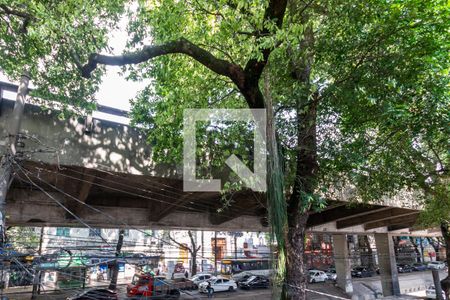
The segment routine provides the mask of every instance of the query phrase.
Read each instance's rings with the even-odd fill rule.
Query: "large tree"
[[[0,13],[6,21],[1,26],[2,54],[0,64],[12,78],[24,67],[28,67],[37,86],[36,94],[68,104],[92,108],[92,95],[104,71],[103,65],[124,66],[132,80],[147,78],[156,79],[133,100],[132,115],[135,123],[147,130],[155,158],[161,160],[181,160],[182,115],[185,108],[267,108],[269,119],[269,185],[267,205],[270,220],[279,246],[280,268],[286,279],[283,283],[283,298],[305,299],[306,278],[303,257],[305,232],[309,211],[323,206],[322,194],[332,195],[332,190],[349,182],[361,187],[365,183],[364,168],[358,168],[365,155],[351,149],[361,149],[377,152],[379,143],[383,144],[382,131],[387,138],[396,137],[399,130],[395,125],[407,119],[394,117],[399,109],[410,113],[442,106],[442,90],[446,91],[445,79],[448,69],[446,41],[448,37],[448,8],[445,1],[378,1],[360,2],[348,1],[254,0],[141,1],[137,8],[129,11],[129,33],[128,50],[122,55],[107,54],[107,28],[116,22],[124,7],[120,2],[74,1],[45,5],[39,1],[20,1],[2,4]],[[239,131],[231,127],[217,126],[214,134],[204,132],[201,137],[220,145],[219,135],[224,134],[239,141]],[[372,189],[360,189],[359,199],[375,199],[386,182],[383,177],[376,177]],[[219,167],[227,152],[218,146],[218,151],[209,151]],[[241,145],[231,151],[251,160],[251,151]],[[417,122],[433,121],[435,117],[424,110]],[[394,162],[399,152],[384,156]]]

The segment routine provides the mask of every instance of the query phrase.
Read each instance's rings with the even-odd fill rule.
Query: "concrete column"
[[[353,289],[351,273],[351,263],[349,255],[349,252],[347,244],[347,239],[345,234],[341,234],[339,235],[333,235],[333,248],[335,265],[337,276],[337,285],[347,293],[352,295]]]
[[[393,241],[391,236],[386,233],[374,233],[377,250],[378,262],[380,271],[381,283],[383,294],[385,296],[400,296],[400,290],[398,277],[398,273],[396,263],[395,253]]]

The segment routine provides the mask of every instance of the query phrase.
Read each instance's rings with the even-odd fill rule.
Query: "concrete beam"
[[[364,214],[370,212],[381,211],[387,208],[380,206],[364,206],[348,207],[345,205],[340,206],[314,213],[309,216],[307,226],[312,227],[339,220],[343,219],[357,215]]]
[[[395,225],[409,224],[414,223],[417,219],[419,212],[418,212],[404,216],[386,220],[368,223],[364,225],[365,229],[368,230],[383,227]]]
[[[84,222],[93,227],[102,228],[160,228],[183,229],[209,230],[226,231],[266,231],[267,229],[260,224],[259,217],[242,215],[232,220],[217,225],[211,224],[208,213],[200,213],[176,211],[156,222],[149,221],[148,216],[148,209],[136,208],[93,206],[103,213],[99,213],[85,206],[83,206],[78,215]],[[65,211],[52,200],[44,194],[33,191],[22,191],[18,193],[23,197],[16,197],[7,201],[7,224],[13,226],[46,226],[53,227],[57,226],[78,227],[83,227],[85,226],[76,220],[67,218]],[[59,193],[49,192],[49,194],[56,199],[61,200],[62,198]],[[30,193],[29,197],[24,197],[26,193]],[[33,201],[29,201],[32,197]]]
[[[77,215],[81,212],[83,205],[88,197],[93,183],[95,180],[95,176],[90,175],[89,169],[85,169],[81,178],[78,184],[72,182],[72,185],[77,186],[78,188],[76,195],[72,195],[79,200],[77,201],[69,197],[66,197],[67,208]]]
[[[337,221],[336,227],[339,229],[372,222],[381,221],[402,216],[405,216],[413,214],[417,214],[417,210],[412,210],[400,208],[391,208],[386,210],[376,211],[371,213],[363,214],[359,216],[348,218],[343,220]]]
[[[183,195],[180,199],[173,204],[164,205],[164,207],[161,207],[160,211],[155,214],[149,214],[151,215],[150,220],[158,221],[165,217],[178,208],[176,207],[184,206],[190,199],[187,195]]]

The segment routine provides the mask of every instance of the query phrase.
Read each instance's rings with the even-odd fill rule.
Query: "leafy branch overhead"
[[[250,108],[265,108],[263,97],[258,87],[260,77],[273,49],[272,45],[261,49],[262,55],[262,59],[250,58],[243,69],[240,65],[215,57],[213,54],[184,38],[166,43],[162,45],[150,46],[145,46],[142,50],[117,56],[112,56],[97,54],[90,54],[88,63],[82,66],[78,61],[77,65],[81,72],[83,77],[90,78],[92,71],[94,71],[98,64],[107,65],[122,66],[132,64],[138,64],[159,56],[178,53],[189,56],[217,74],[227,77],[236,85],[246,100]],[[271,31],[267,25],[272,21],[279,29],[282,25],[287,4],[287,0],[270,0],[264,13],[262,30],[258,34],[262,35],[267,34]]]

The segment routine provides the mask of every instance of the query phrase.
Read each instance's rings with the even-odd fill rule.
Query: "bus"
[[[223,259],[221,262],[221,273],[228,275],[234,275],[246,271],[256,275],[270,276],[272,272],[272,260],[268,258],[241,258],[237,259]]]

